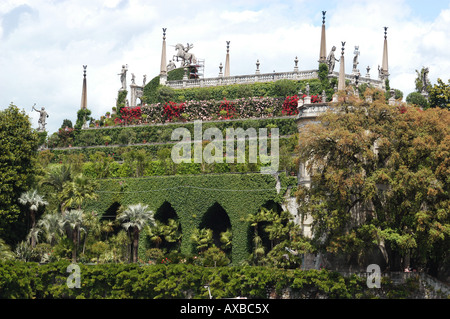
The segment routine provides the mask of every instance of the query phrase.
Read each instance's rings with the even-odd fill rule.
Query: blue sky
[[[306,0],[239,0],[217,1],[191,0],[180,1],[116,0],[1,0],[0,8],[0,108],[4,109],[12,102],[31,114],[33,127],[37,127],[37,112],[31,113],[31,107],[35,102],[38,107],[45,106],[50,116],[47,127],[50,133],[57,130],[65,118],[75,121],[81,100],[83,65],[87,65],[88,105],[96,119],[112,108],[120,85],[119,74],[122,64],[129,64],[128,84],[133,72],[136,76],[136,81],[141,83],[144,73],[148,81],[158,74],[161,54],[162,28],[167,27],[167,44],[194,43],[192,51],[196,56],[205,60],[205,77],[217,76],[220,62],[225,63],[226,41],[230,41],[231,75],[254,74],[256,60],[260,59],[260,72],[289,71],[293,69],[295,56],[299,58],[299,69],[304,70],[317,69],[322,10],[326,10],[327,52],[334,45],[340,47],[341,41],[346,41],[346,72],[350,73],[354,46],[359,45],[361,54],[359,58],[361,74],[370,66],[373,78],[382,59],[383,39],[383,27],[388,26],[390,82],[392,87],[402,90],[405,96],[414,90],[415,70],[428,65],[430,81],[435,83],[438,77],[446,81],[450,78],[450,1],[364,0],[314,1]],[[174,54],[173,47],[168,46],[168,59]]]

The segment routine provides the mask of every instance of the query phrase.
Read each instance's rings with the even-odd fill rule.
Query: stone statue
[[[186,48],[181,44],[179,43],[174,47],[178,54],[174,55],[174,60],[176,57],[177,61],[179,61],[179,57],[183,62],[182,66],[188,66],[192,63],[196,63],[197,62],[196,58],[194,54],[189,52],[190,49],[194,47],[188,43]]]
[[[169,64],[167,66],[167,70],[168,72],[174,70],[176,67],[175,63],[171,60],[169,60]]]
[[[131,84],[133,84],[134,86],[135,82],[135,77],[134,73],[131,73],[132,77],[131,80]]]
[[[353,61],[353,71],[356,72],[358,71],[357,66],[359,64],[358,59],[359,54],[360,56],[359,47],[360,46],[355,46],[355,50],[354,53],[355,55]]]
[[[121,73],[117,74],[120,75],[120,79],[122,84],[122,86],[121,90],[126,90],[126,74],[128,70],[128,65],[123,65],[122,68]]]
[[[336,51],[336,47],[334,46],[333,46],[327,58],[327,63],[329,71],[329,74],[332,74],[334,70],[336,60],[338,63],[339,61],[339,60],[335,58],[334,52]]]
[[[40,111],[34,108],[35,104],[32,106],[32,110],[36,111],[36,112],[40,113],[39,119],[38,122],[39,126],[38,131],[41,132],[45,131],[46,119],[47,118],[49,117],[43,106]]]
[[[146,84],[146,75],[144,75],[143,78],[143,86],[147,85]]]

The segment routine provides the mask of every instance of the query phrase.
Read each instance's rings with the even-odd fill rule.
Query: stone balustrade
[[[206,87],[236,84],[248,84],[260,82],[271,82],[283,79],[296,80],[301,80],[314,79],[318,78],[318,70],[307,70],[309,71],[277,72],[261,74],[245,75],[221,77],[194,79],[167,81],[166,85],[172,88],[177,89],[185,88]]]
[[[166,86],[176,89],[208,87],[225,85],[240,84],[250,84],[260,82],[272,82],[283,79],[294,80],[299,80],[318,79],[318,70],[307,70],[305,71],[278,72],[259,74],[231,76],[227,77],[221,76],[211,78],[189,79],[170,81],[166,81]],[[383,81],[360,76],[358,80],[359,84],[365,83],[381,89],[384,89]],[[345,78],[353,83],[355,82],[355,74],[346,74]],[[334,72],[332,76],[338,76],[338,72]]]

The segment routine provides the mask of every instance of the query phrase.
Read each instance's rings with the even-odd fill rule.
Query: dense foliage
[[[0,218],[0,237],[10,244],[19,239],[25,227],[25,214],[21,212],[18,201],[19,196],[32,185],[36,172],[36,160],[38,144],[38,134],[31,128],[31,124],[29,118],[24,111],[20,111],[16,106],[11,105],[4,110],[0,111]]]
[[[288,296],[301,299],[328,298],[336,299],[345,298],[401,298],[414,297],[419,283],[418,278],[413,278],[404,285],[395,286],[388,280],[382,279],[382,289],[367,289],[365,279],[357,276],[344,277],[338,273],[325,270],[317,270],[303,271],[298,269],[289,271],[267,267],[206,267],[187,264],[142,266],[138,264],[122,264],[80,265],[80,288],[69,288],[67,282],[71,280],[67,271],[68,260],[44,265],[20,262],[5,262],[0,264],[0,298],[51,299],[112,299],[161,299],[184,298],[207,299],[209,295],[208,290],[203,287],[208,283],[213,299],[243,297],[252,299],[279,298]]]
[[[450,241],[450,198],[449,194],[450,172],[450,112],[442,109],[429,109],[425,111],[412,107],[399,107],[386,105],[383,100],[370,104],[352,101],[340,104],[319,118],[322,124],[317,123],[307,127],[301,132],[299,149],[303,162],[308,161],[308,169],[313,174],[311,188],[300,188],[298,195],[305,213],[310,212],[314,219],[315,242],[318,247],[333,253],[345,252],[357,260],[362,260],[364,253],[374,248],[379,248],[389,269],[403,269],[410,258],[415,267],[427,269],[434,274],[439,270],[448,270]]]

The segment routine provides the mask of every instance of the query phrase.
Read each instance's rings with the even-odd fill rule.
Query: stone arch
[[[217,247],[221,247],[220,237],[220,233],[227,231],[229,229],[231,230],[232,228],[230,219],[226,211],[219,203],[215,202],[212,206],[209,207],[207,211],[203,214],[201,222],[199,226],[200,229],[205,228],[210,228],[213,232],[213,242]]]
[[[103,219],[101,220],[116,220],[118,213],[118,211],[121,206],[121,205],[119,202],[115,201],[105,210],[101,218]]]
[[[259,236],[261,237],[262,243],[265,248],[266,253],[267,253],[274,247],[272,247],[274,243],[270,240],[269,235],[269,233],[264,230],[265,227],[271,223],[267,222],[261,222],[259,226]],[[282,206],[278,203],[272,200],[267,200],[261,207],[261,208],[265,208],[269,210],[271,210],[275,212],[279,215],[283,210]]]
[[[172,206],[168,201],[164,201],[162,205],[155,211],[154,217],[155,219],[161,221],[159,222],[167,223],[168,219],[178,219],[178,216],[175,210]]]

